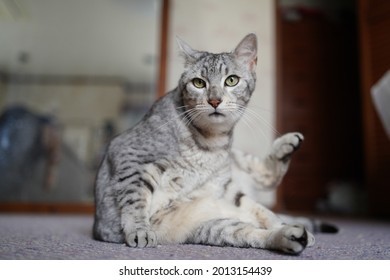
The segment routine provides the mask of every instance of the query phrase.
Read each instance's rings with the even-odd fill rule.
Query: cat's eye
[[[231,87],[232,87],[238,84],[239,81],[239,77],[235,75],[230,75],[232,76],[227,77],[225,81],[225,85]]]
[[[206,86],[206,82],[203,80],[199,78],[194,78],[192,81],[193,85],[197,88],[204,88]]]

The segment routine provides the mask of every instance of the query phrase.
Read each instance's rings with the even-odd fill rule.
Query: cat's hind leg
[[[235,192],[233,187],[232,190],[226,194],[226,199],[233,202],[241,216],[253,216],[253,218],[258,227],[274,231],[272,230],[280,231],[279,238],[275,237],[276,247],[281,245],[280,250],[287,252],[291,246],[289,246],[287,241],[285,242],[282,240],[292,240],[296,239],[299,243],[305,247],[314,245],[315,241],[314,235],[301,224],[296,222],[294,223],[287,223],[284,221],[276,214],[267,208],[253,200],[248,196],[239,191]],[[282,246],[286,245],[285,248]]]
[[[270,230],[266,229],[261,229],[249,223],[243,222],[237,219],[225,218],[210,220],[201,224],[187,241],[191,243],[224,246],[247,247],[276,250],[292,254],[298,254],[302,252],[307,245],[307,232],[303,226],[283,226],[280,228]]]
[[[120,243],[124,243],[124,238],[121,226],[120,225],[120,214],[118,209],[116,205],[117,203],[116,199],[112,192],[112,189],[110,188],[109,167],[106,159],[104,159],[102,163],[101,167],[98,173],[97,178],[95,185],[95,214],[93,228],[93,235],[94,239],[107,242]]]
[[[172,205],[156,213],[152,216],[151,221],[152,227],[156,233],[160,244],[177,243],[204,244],[218,246],[251,247],[256,248],[277,250],[282,251],[287,253],[298,254],[307,247],[307,232],[303,226],[285,226],[279,224],[271,229],[261,228],[255,218],[247,213],[241,213],[232,205],[223,199],[202,198]]]

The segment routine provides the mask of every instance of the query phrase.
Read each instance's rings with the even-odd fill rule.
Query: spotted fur
[[[113,139],[110,144],[97,176],[95,192],[96,204],[94,235],[96,239],[112,242],[125,243],[131,247],[153,247],[159,244],[188,243],[273,249],[296,254],[301,252],[306,246],[314,243],[313,235],[300,225],[287,225],[276,215],[251,197],[250,190],[232,175],[232,168],[248,173],[261,188],[272,188],[278,185],[286,172],[291,156],[304,138],[300,133],[289,133],[276,140],[270,153],[264,160],[232,149],[233,129],[243,114],[255,87],[256,78],[255,69],[257,58],[257,42],[255,34],[248,34],[232,52],[216,54],[194,50],[179,38],[178,43],[185,62],[185,69],[179,81],[178,87],[157,101],[139,124]]]

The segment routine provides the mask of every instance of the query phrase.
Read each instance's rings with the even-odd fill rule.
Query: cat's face
[[[183,103],[185,107],[187,120],[195,126],[208,131],[217,133],[231,131],[235,123],[239,120],[243,113],[254,89],[256,80],[255,71],[257,52],[256,36],[253,34],[249,34],[241,41],[234,51],[230,53],[212,54],[207,52],[195,51],[182,41],[178,40],[179,46],[186,61],[186,67],[180,81],[180,87],[182,94]]]

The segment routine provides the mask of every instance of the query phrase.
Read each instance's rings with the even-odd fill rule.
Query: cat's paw
[[[157,240],[155,232],[150,230],[140,229],[139,230],[132,232],[128,233],[126,236],[126,242],[129,247],[136,247],[140,248],[149,247],[156,247],[157,245]]]
[[[275,157],[279,160],[286,162],[290,159],[292,155],[300,146],[304,138],[302,134],[297,132],[292,132],[294,133],[288,133],[276,139],[273,144],[273,148],[272,152]]]
[[[314,236],[306,231],[305,227],[301,225],[286,225],[279,229],[273,237],[271,248],[274,249],[280,250],[286,253],[291,254],[298,254],[302,252],[309,244],[314,245]]]

